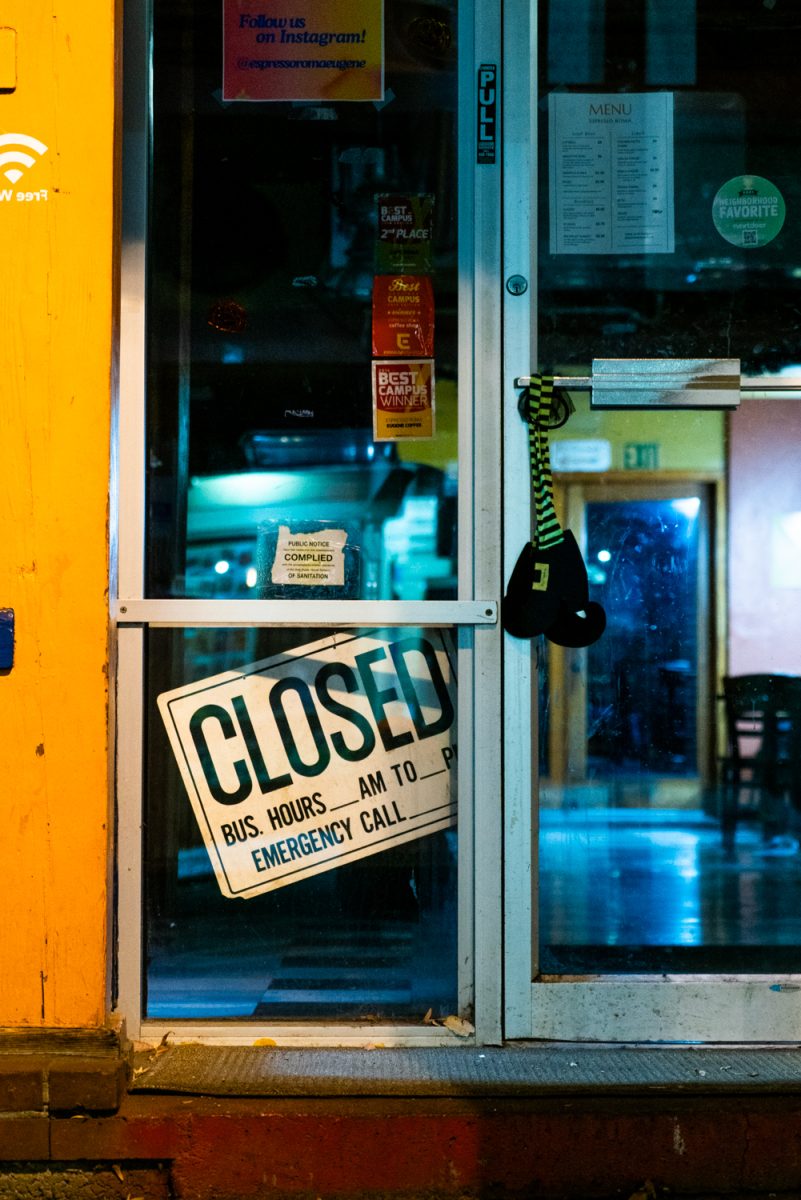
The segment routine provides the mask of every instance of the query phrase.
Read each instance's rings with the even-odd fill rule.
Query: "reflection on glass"
[[[582,375],[593,357],[740,357],[745,377],[793,373],[798,382],[799,290],[801,283],[801,228],[795,220],[740,229],[737,205],[774,198],[777,209],[796,210],[801,202],[799,159],[801,104],[795,79],[797,54],[801,41],[801,12],[786,5],[725,6],[717,0],[685,0],[671,5],[613,0],[601,3],[542,0],[540,139],[539,367]],[[567,92],[619,105],[660,91],[669,97],[673,114],[675,252],[551,253],[550,235],[556,218],[548,188],[554,167],[548,125],[549,99]],[[601,232],[642,178],[613,181],[609,195],[599,192],[592,216]],[[606,135],[622,124],[606,125],[596,116],[587,126],[584,139],[599,134],[595,166],[602,174],[610,165]],[[713,212],[715,198],[728,184],[732,195],[723,220]],[[768,180],[771,194],[760,198],[753,177]],[[573,171],[582,139],[573,139],[569,167]],[[584,189],[594,187],[591,173],[578,182]]]
[[[588,770],[597,775],[660,774],[698,777],[696,726],[698,545],[698,496],[672,499],[588,503],[586,509],[587,556],[595,593],[607,611],[607,632],[587,651]]]
[[[548,644],[541,693],[540,962],[545,973],[797,971],[801,940],[801,740],[796,700],[801,672],[798,626],[801,404],[747,398],[731,414],[672,411],[593,412],[581,396],[564,431],[564,463],[571,463],[569,439],[587,439],[608,468],[595,474],[556,474],[567,523],[583,544],[592,598],[604,604],[610,625],[599,643],[575,653]],[[568,2],[542,0],[538,368],[586,375],[591,358],[733,357],[741,360],[744,375],[798,383],[801,240],[798,155],[801,108],[795,65],[801,40],[801,10],[780,3],[731,6],[716,0]],[[624,130],[629,103],[661,93],[672,111],[674,250],[666,237],[657,252],[579,253],[565,236],[552,251],[550,110],[577,111],[594,96],[585,143],[569,144],[560,164],[574,186],[575,211],[587,217],[578,183],[597,196],[597,180],[609,182],[608,121]],[[623,172],[609,194],[628,205],[647,194],[647,179]],[[763,224],[742,215],[763,200],[778,211]],[[594,134],[598,174],[577,175]],[[603,233],[611,211],[600,197],[594,218]],[[613,161],[631,168],[631,145]],[[770,181],[772,196],[762,196],[760,179]]]
[[[795,465],[801,438],[801,419],[795,403],[748,399],[728,419],[725,443],[713,414],[576,412],[576,430],[608,439],[613,467],[655,459],[666,470],[636,469],[591,477],[557,476],[561,502],[581,535],[592,597],[604,605],[609,623],[603,637],[586,651],[564,652],[550,645],[543,683],[540,944],[541,966],[546,973],[795,971],[801,942],[801,802],[801,642],[791,615],[799,585],[797,533],[801,486]],[[716,522],[719,511],[724,464],[728,513]],[[642,443],[650,455],[627,453]]]
[[[148,732],[146,834],[146,1014],[152,1018],[292,1018],[421,1020],[428,1011],[443,1017],[456,1009],[456,775],[454,655],[449,631],[404,629],[367,631],[194,629],[179,631],[151,630],[148,642]]]

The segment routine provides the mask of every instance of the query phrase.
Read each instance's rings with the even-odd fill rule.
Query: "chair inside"
[[[755,674],[724,677],[723,696],[726,716],[727,750],[721,761],[723,792],[722,820],[725,831],[731,832],[737,821],[744,817],[754,817],[768,826],[776,823],[784,805],[789,801],[793,808],[801,808],[801,677],[782,675]],[[741,803],[744,793],[751,803],[744,809]]]

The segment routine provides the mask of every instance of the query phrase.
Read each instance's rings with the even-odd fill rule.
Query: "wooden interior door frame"
[[[715,700],[721,675],[725,672],[722,633],[725,629],[725,523],[723,516],[723,480],[712,473],[659,472],[644,477],[620,471],[602,474],[566,474],[554,477],[554,498],[565,527],[572,530],[583,554],[586,550],[586,504],[593,501],[620,502],[653,499],[676,499],[696,494],[702,502],[700,508],[697,601],[696,607],[698,658],[696,697],[697,767],[701,786],[706,788],[715,777],[715,758],[718,742]],[[557,785],[586,781],[587,748],[587,650],[564,648],[548,643],[549,710],[548,741],[549,782]]]

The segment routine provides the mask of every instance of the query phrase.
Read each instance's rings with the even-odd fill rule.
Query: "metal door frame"
[[[506,637],[504,657],[504,732],[505,786],[504,843],[504,976],[506,1037],[576,1042],[780,1042],[801,1040],[801,974],[721,976],[712,975],[543,977],[538,974],[536,756],[531,745],[536,724],[536,705],[533,695],[536,647]],[[504,64],[505,68],[504,276],[517,272],[532,282],[524,297],[504,298],[505,425],[504,440],[504,580],[508,578],[521,547],[528,537],[529,508],[524,498],[528,468],[526,436],[519,420],[514,378],[530,375],[536,368],[536,256],[537,84],[537,1],[510,0],[505,6]],[[748,380],[742,390],[754,398],[798,398],[799,386]],[[530,361],[520,370],[520,347],[528,341]],[[525,322],[530,321],[530,334],[526,338]]]
[[[460,18],[459,187],[460,326],[459,397],[459,598],[455,602],[315,601],[287,604],[279,601],[153,600],[144,595],[145,500],[145,288],[151,88],[149,59],[151,0],[128,0],[124,7],[123,183],[120,322],[120,372],[112,478],[112,512],[117,532],[113,547],[111,618],[116,660],[116,900],[113,1008],[126,1019],[128,1036],[154,1043],[170,1032],[173,1039],[249,1045],[258,1037],[271,1037],[277,1044],[410,1045],[453,1044],[453,1035],[439,1027],[394,1023],[366,1028],[355,1023],[156,1021],[142,1019],[143,887],[142,829],[145,633],[148,627],[229,626],[258,624],[312,626],[457,626],[460,670],[459,1006],[474,1018],[476,1042],[493,1043],[501,1039],[502,1004],[501,764],[497,751],[501,740],[501,635],[497,619],[500,582],[500,415],[497,399],[501,376],[500,229],[500,163],[476,163],[477,72],[481,63],[500,63],[500,4],[495,0],[480,0]]]

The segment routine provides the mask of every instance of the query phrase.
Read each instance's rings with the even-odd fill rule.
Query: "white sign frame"
[[[250,898],[453,826],[456,822],[456,696],[455,652],[443,630],[392,631],[382,634],[335,634],[243,667],[176,688],[157,697],[160,713],[222,894],[228,898]]]

